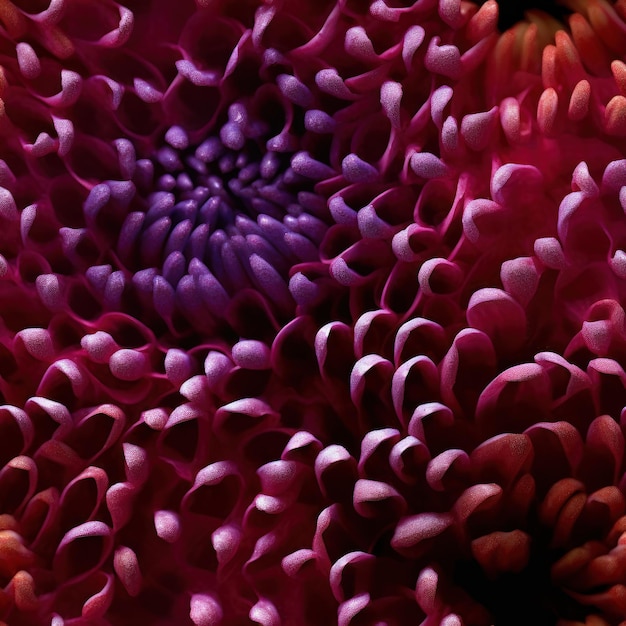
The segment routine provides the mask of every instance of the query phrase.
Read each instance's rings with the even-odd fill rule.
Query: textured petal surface
[[[0,0],[0,623],[15,626],[413,625],[620,624],[626,620],[626,456],[626,150],[626,3],[564,0],[553,15],[536,10],[513,18],[493,0],[479,4],[456,0],[278,0],[100,0]]]

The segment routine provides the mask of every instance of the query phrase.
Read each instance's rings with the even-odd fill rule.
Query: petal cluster
[[[0,3],[0,618],[10,626],[319,624],[360,625],[620,624],[626,617],[625,589],[626,223],[626,4],[566,1],[571,13],[563,23],[536,11],[504,33],[498,33],[498,4],[452,0],[216,1],[17,0]]]

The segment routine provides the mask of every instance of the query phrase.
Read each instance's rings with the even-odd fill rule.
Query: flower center
[[[237,216],[256,217],[260,215],[268,215],[281,221],[287,213],[297,215],[303,212],[297,198],[300,191],[312,191],[311,181],[297,174],[289,167],[296,145],[290,145],[289,140],[270,142],[262,141],[267,131],[265,123],[250,123],[244,105],[234,104],[229,108],[229,119],[216,134],[210,136],[194,149],[183,129],[175,126],[169,129],[165,137],[167,145],[158,150],[150,162],[157,172],[162,172],[155,185],[158,191],[171,193],[177,201],[175,214],[188,216],[192,210],[202,212],[202,221],[215,229],[227,229],[235,225]]]
[[[183,280],[183,289],[211,285],[215,289],[205,299],[214,301],[218,290],[222,300],[250,287],[262,293],[274,307],[287,312],[294,304],[287,286],[290,270],[296,264],[317,259],[319,244],[327,227],[325,221],[326,203],[314,192],[314,179],[296,171],[305,153],[300,151],[300,140],[285,130],[276,133],[276,125],[267,116],[253,116],[242,102],[235,102],[228,108],[228,118],[201,142],[194,142],[181,126],[172,126],[166,131],[163,145],[146,158],[135,161],[133,181],[143,210],[128,213],[116,246],[116,252],[125,266],[134,271],[141,290],[153,290],[155,277],[160,283],[159,292],[177,290]]]

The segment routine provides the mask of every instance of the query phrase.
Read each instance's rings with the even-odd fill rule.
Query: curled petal
[[[456,517],[462,525],[467,524],[468,520],[477,512],[493,510],[500,502],[503,492],[501,487],[492,483],[474,485],[466,489],[457,500],[454,505],[454,513]]]
[[[541,472],[537,476],[541,484],[551,485],[561,478],[574,475],[583,457],[583,443],[579,433],[573,426],[565,422],[557,422],[553,423],[539,423],[532,426],[525,431],[532,441],[534,450],[542,450],[550,454],[551,463],[546,463],[543,455],[540,457],[536,456],[536,465],[541,468]]]
[[[409,434],[422,441],[426,441],[428,433],[430,429],[436,430],[448,428],[454,423],[454,415],[448,407],[438,402],[430,402],[417,406],[414,411],[408,426],[408,430]]]
[[[543,182],[543,177],[540,171],[533,166],[528,165],[510,164],[502,165],[493,175],[491,181],[491,194],[494,201],[503,206],[514,206],[531,197],[541,189]]]
[[[239,498],[241,481],[239,472],[232,462],[222,461],[211,464],[197,473],[192,487],[184,497],[182,502],[184,507],[191,512],[200,515],[222,519],[226,519],[236,506]]]
[[[426,445],[414,436],[407,436],[394,445],[389,455],[389,462],[390,466],[398,478],[407,484],[411,484],[417,481],[423,472],[423,469],[430,458],[430,453]]]
[[[453,79],[458,79],[461,73],[461,60],[459,51],[456,46],[447,44],[439,45],[440,41],[440,37],[433,37],[430,41],[424,62],[426,69],[434,73],[440,74]]]
[[[309,549],[301,549],[283,558],[281,563],[283,571],[289,576],[293,577],[297,576],[300,571],[308,565],[316,563],[316,555],[314,551]]]
[[[449,173],[449,168],[444,162],[433,154],[425,152],[420,153],[414,153],[410,159],[410,167],[415,174],[426,179],[432,179],[444,177]]]
[[[484,199],[477,199],[469,202],[465,208],[463,215],[463,227],[465,235],[474,243],[481,241],[488,241],[501,234],[504,225],[507,219],[507,211],[499,204],[493,201]]]
[[[540,517],[543,522],[553,527],[553,546],[563,546],[568,540],[573,527],[582,511],[587,497],[582,492],[585,486],[573,479],[563,479],[555,484],[546,495],[540,510]]]
[[[326,497],[335,500],[342,500],[347,496],[351,496],[353,486],[357,476],[356,467],[356,462],[346,449],[338,445],[332,445],[323,449],[318,455],[315,461],[315,475],[322,491]]]
[[[464,451],[457,449],[451,449],[443,452],[431,460],[428,465],[426,472],[426,479],[428,483],[434,490],[442,492],[454,487],[458,483],[462,483],[463,479],[467,474],[470,466],[469,457]]]
[[[358,466],[360,476],[375,476],[380,465],[385,463],[391,447],[400,439],[400,432],[393,428],[385,428],[371,431],[366,434],[361,443],[361,451]]]
[[[431,360],[423,356],[417,356],[402,364],[393,374],[391,391],[394,408],[399,420],[405,424],[409,414],[413,411],[415,406],[426,400],[434,400],[438,394],[439,380],[438,370]]]
[[[443,328],[435,322],[422,318],[418,317],[405,322],[397,331],[394,343],[394,361],[397,366],[408,360],[418,352],[434,360],[438,360],[442,353],[445,342],[445,337]]]
[[[354,489],[353,501],[354,507],[357,513],[366,518],[379,518],[384,517],[387,512],[391,513],[394,517],[403,513],[406,509],[406,503],[403,497],[392,487],[386,483],[364,479],[361,479],[356,482]]]
[[[505,405],[513,409],[507,417],[510,428],[516,419],[535,422],[537,418],[536,414],[531,417],[523,415],[527,409],[522,409],[522,401],[527,402],[534,406],[536,411],[541,411],[545,413],[550,403],[550,382],[545,370],[539,365],[532,363],[527,363],[510,368],[501,374],[483,390],[480,396],[476,411],[479,420],[491,415],[495,417],[492,413],[498,405],[498,412],[503,410]],[[521,399],[516,409],[512,408],[515,403],[514,397]]]
[[[527,472],[531,469],[534,455],[532,445],[528,436],[523,434],[503,434],[492,438],[481,444],[472,452],[471,457],[472,466],[476,474],[484,482],[491,481],[507,486],[513,482],[521,474]]]
[[[493,106],[489,111],[466,115],[461,122],[461,136],[470,149],[476,151],[482,151],[489,143],[492,135],[495,130],[498,119],[498,108]]]
[[[291,460],[311,464],[317,456],[322,448],[321,442],[309,432],[301,431],[294,434],[286,445],[282,454],[282,458],[287,461]]]
[[[263,401],[255,398],[244,398],[220,407],[216,413],[215,418],[215,426],[227,432],[235,433],[250,429],[260,424],[268,424],[274,421],[276,415],[272,409]]]
[[[518,258],[506,261],[502,264],[500,276],[505,291],[512,296],[523,306],[527,306],[530,301],[535,294],[538,287],[541,274],[537,264],[532,257],[518,257]]]
[[[528,563],[530,556],[531,537],[519,529],[508,532],[495,532],[472,541],[471,548],[474,556],[488,576],[493,578],[504,572],[520,572]]]
[[[360,587],[367,587],[372,573],[372,569],[375,559],[373,555],[362,552],[356,551],[345,555],[335,562],[330,570],[329,579],[330,585],[334,595],[338,602],[342,602],[356,595]]]
[[[293,461],[280,460],[269,463],[262,466],[257,470],[261,482],[263,493],[274,496],[278,496],[291,488],[297,470],[296,465]]]
[[[56,551],[53,563],[53,568],[58,575],[67,579],[85,575],[99,567],[109,555],[113,542],[111,530],[107,525],[99,521],[90,521],[69,530],[62,538]],[[81,553],[81,545],[87,546],[95,544],[96,549],[87,550],[83,559],[74,559],[73,555]]]
[[[376,384],[373,380],[380,381],[384,380],[390,376],[393,369],[392,364],[387,360],[377,355],[366,355],[357,361],[352,370],[350,377],[350,392],[353,402],[357,407],[361,406],[366,393],[373,388],[372,386]]]
[[[460,285],[464,276],[458,265],[442,258],[435,258],[427,261],[421,266],[418,275],[418,281],[423,292],[428,295],[453,293]]]
[[[421,552],[425,547],[423,544],[429,540],[435,539],[447,530],[452,525],[452,515],[445,513],[424,513],[402,518],[395,528],[393,536],[391,540],[391,546],[399,553],[411,555]]]
[[[498,289],[486,288],[475,292],[470,299],[467,311],[467,317],[469,325],[482,331],[489,336],[493,343],[495,348],[508,352],[516,350],[523,342],[526,331],[526,315],[521,306],[506,293]]]

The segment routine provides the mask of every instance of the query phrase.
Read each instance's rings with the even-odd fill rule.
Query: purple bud
[[[176,150],[168,146],[164,146],[157,151],[156,158],[159,164],[168,172],[172,173],[183,169],[183,165]]]
[[[214,315],[218,317],[224,316],[229,304],[230,299],[226,291],[212,273],[208,272],[202,274],[197,278],[197,282],[200,294],[205,304]]]
[[[316,300],[319,295],[320,291],[318,286],[307,278],[300,272],[296,272],[291,278],[289,282],[289,290],[296,303],[302,305],[312,304]]]
[[[164,248],[164,254],[168,255],[176,251],[180,251],[184,250],[193,228],[193,224],[191,220],[185,220],[175,225],[168,238]]]
[[[299,152],[291,158],[291,166],[295,172],[302,175],[315,180],[319,180],[332,177],[336,174],[332,168],[320,162],[315,160],[306,152]]]
[[[285,74],[280,74],[276,80],[279,88],[283,94],[292,102],[304,108],[308,108],[312,102],[312,95],[308,87],[294,76]]]
[[[211,137],[199,145],[195,152],[195,156],[201,161],[205,163],[209,163],[218,159],[224,153],[224,146],[218,137]]]
[[[334,132],[336,124],[333,118],[325,112],[320,110],[307,110],[304,117],[305,128],[310,131],[320,134],[329,134]]]
[[[422,152],[424,153],[414,153],[410,159],[410,167],[417,175],[427,179],[437,178],[445,176],[448,172],[448,166],[436,156],[430,153]]]
[[[220,139],[224,145],[232,150],[241,150],[245,144],[245,137],[239,125],[232,122],[228,122],[220,129]]]
[[[103,302],[107,308],[113,310],[121,308],[122,297],[125,287],[125,278],[122,271],[118,270],[119,271],[112,272],[107,279],[103,295]]]
[[[171,285],[162,276],[156,275],[153,281],[153,301],[156,311],[160,314],[163,319],[168,320],[171,318],[175,307],[175,292]]]
[[[350,183],[365,182],[373,182],[378,176],[378,170],[368,163],[364,161],[354,154],[350,154],[342,160],[342,170],[345,177]]]
[[[173,194],[163,191],[152,193],[148,198],[149,208],[146,214],[146,224],[151,224],[163,217],[169,216],[175,203],[175,199]]]
[[[112,272],[112,267],[109,265],[102,265],[100,266],[92,266],[86,270],[86,277],[91,284],[97,291],[104,292],[107,281]]]
[[[136,153],[133,144],[127,139],[118,139],[113,141],[118,153],[118,159],[122,176],[129,179],[133,177],[136,165]]]
[[[272,266],[256,254],[252,254],[250,258],[250,265],[255,281],[261,290],[280,307],[286,309],[290,309],[293,303],[289,290],[284,280]]]
[[[268,369],[270,366],[270,351],[268,347],[260,341],[254,340],[242,340],[235,344],[232,349],[232,358],[236,365],[248,369],[259,370]]]
[[[118,252],[121,258],[124,262],[128,262],[132,257],[138,237],[142,231],[147,214],[140,212],[133,212],[128,214],[122,226],[120,235],[118,240],[117,247]]]
[[[270,151],[264,154],[260,163],[260,173],[263,178],[269,180],[274,178],[280,170],[280,159],[279,155]]]
[[[84,204],[84,213],[88,221],[94,220],[98,213],[107,203],[111,196],[111,189],[106,183],[100,183],[92,188]],[[4,207],[7,202],[3,196],[3,192],[0,188],[0,214],[6,213],[6,209]]]
[[[165,134],[165,141],[176,150],[183,150],[187,148],[189,144],[189,139],[184,129],[179,126],[171,126]]]
[[[179,251],[174,251],[168,255],[163,265],[163,269],[162,273],[164,278],[173,286],[176,286],[182,277],[184,276],[187,263],[183,254]]]

